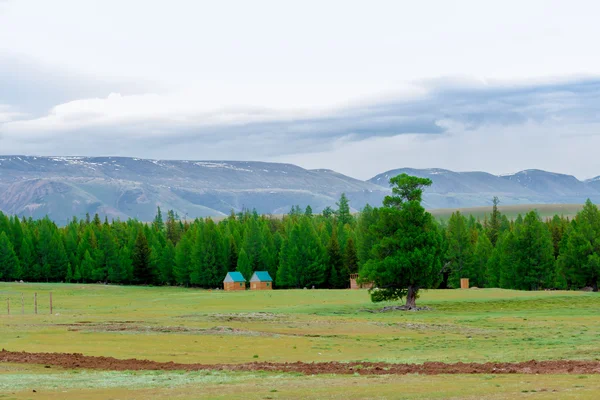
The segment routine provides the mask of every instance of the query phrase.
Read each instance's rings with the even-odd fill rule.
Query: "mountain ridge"
[[[346,193],[354,210],[359,210],[368,203],[377,207],[390,191],[388,181],[390,177],[402,173],[431,178],[434,184],[424,193],[424,204],[427,209],[473,207],[490,205],[493,197],[498,195],[503,205],[518,204],[582,203],[588,198],[600,202],[600,177],[580,181],[575,176],[533,169],[502,175],[495,175],[482,171],[467,171],[457,172],[440,168],[417,169],[403,168],[383,172],[366,181],[350,177],[330,169],[306,169],[292,164],[252,161],[155,160],[131,157],[35,156],[0,156],[0,210],[6,213],[37,218],[48,216],[58,222],[95,213],[111,218],[152,220],[158,207],[175,210],[180,216],[189,218],[225,215],[245,209],[254,209],[263,214],[285,214],[294,205],[311,206],[316,213],[328,206],[334,207],[341,193]]]
[[[498,196],[503,204],[543,204],[558,203],[562,204],[583,203],[588,197],[596,202],[600,201],[600,179],[594,179],[582,181],[571,175],[534,169],[530,169],[508,174],[496,175],[481,171],[469,171],[457,172],[445,169],[435,168],[422,169],[400,168],[380,173],[367,181],[383,186],[390,177],[403,173],[432,179],[433,185],[424,192],[424,205],[429,208],[451,208],[485,206],[490,205],[494,196]]]

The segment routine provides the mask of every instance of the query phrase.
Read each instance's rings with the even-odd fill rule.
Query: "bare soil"
[[[519,363],[458,363],[452,364],[437,362],[427,362],[423,364],[365,363],[351,363],[329,362],[307,363],[301,362],[287,363],[256,362],[241,364],[186,364],[133,359],[118,359],[110,357],[96,357],[75,353],[41,353],[13,352],[2,349],[0,353],[0,362],[41,364],[48,367],[53,366],[71,369],[77,368],[120,371],[127,370],[174,370],[197,371],[202,370],[296,372],[310,375],[315,374],[352,374],[357,373],[361,375],[387,375],[422,374],[426,375],[449,374],[600,374],[600,361],[557,360],[553,361],[537,361],[533,360]]]

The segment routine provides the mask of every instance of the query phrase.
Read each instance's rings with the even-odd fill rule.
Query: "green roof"
[[[264,282],[272,282],[272,278],[271,277],[267,271],[255,271],[250,281],[253,282],[257,281]]]
[[[246,280],[240,272],[234,271],[236,272],[228,272],[223,282],[246,282]]]

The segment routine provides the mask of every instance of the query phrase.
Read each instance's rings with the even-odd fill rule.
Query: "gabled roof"
[[[234,271],[236,272],[228,272],[223,282],[246,282],[246,280],[240,272]]]
[[[258,282],[256,281],[265,282],[272,282],[272,278],[271,277],[267,271],[256,271],[252,276],[250,281],[253,282]]]

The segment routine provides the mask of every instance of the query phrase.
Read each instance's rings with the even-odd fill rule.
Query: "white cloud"
[[[485,126],[472,130],[453,129],[442,135],[417,135],[411,134],[380,138],[372,138],[362,141],[349,141],[339,140],[332,151],[306,153],[274,158],[275,161],[288,161],[309,168],[331,168],[357,178],[368,179],[384,171],[405,167],[418,168],[441,168],[459,171],[482,171],[498,174],[508,173],[528,169],[540,169],[574,175],[581,179],[587,179],[600,175],[600,160],[597,156],[597,150],[600,145],[600,124],[560,125],[553,123],[528,123],[517,127],[495,126]]]
[[[124,155],[161,158],[226,159],[275,159],[315,167],[327,167],[361,177],[402,166],[480,169],[503,173],[522,168],[544,168],[574,173],[581,177],[600,173],[591,149],[598,136],[600,97],[600,53],[591,50],[600,34],[599,2],[545,0],[490,2],[475,0],[401,2],[395,1],[322,1],[284,2],[275,0],[200,2],[194,1],[102,0],[17,0],[0,4],[0,104],[0,152],[57,155]]]
[[[25,113],[19,112],[15,110],[12,106],[0,104],[0,126],[1,128],[3,123],[7,123],[14,120],[25,117],[26,115]]]

